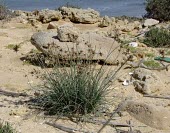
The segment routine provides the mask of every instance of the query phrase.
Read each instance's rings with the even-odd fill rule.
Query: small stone
[[[58,27],[58,25],[56,23],[52,22],[50,22],[47,28],[48,29],[57,29]]]

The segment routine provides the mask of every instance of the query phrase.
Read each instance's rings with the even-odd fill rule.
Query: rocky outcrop
[[[144,23],[145,28],[146,27],[153,26],[159,24],[159,21],[154,19],[146,19]]]
[[[62,16],[60,12],[59,11],[51,10],[43,10],[39,12],[39,19],[38,17],[39,21],[41,21],[43,23],[48,23],[52,21],[57,21],[62,18]]]
[[[96,11],[92,9],[80,9],[74,8],[62,7],[58,10],[60,10],[62,14],[64,19],[67,18],[71,19],[69,20],[76,23],[92,24],[98,22],[99,20],[100,15],[99,12]]]
[[[134,83],[133,81],[136,90],[143,94],[150,94],[160,90],[160,89],[164,88],[164,86],[162,82],[161,81],[161,80],[156,74],[149,70],[147,70],[143,68],[137,68],[134,72],[132,76],[135,80]]]
[[[151,127],[161,130],[170,130],[170,111],[165,108],[161,106],[156,106],[148,104],[142,102],[138,102],[130,100],[128,101],[126,101],[123,106],[124,111],[126,111],[133,117],[139,121]]]
[[[27,20],[29,22],[34,21],[38,21],[42,23],[48,23],[53,21],[57,21],[62,18],[61,12],[59,11],[51,10],[45,9],[47,10],[42,10],[40,11],[36,10],[32,12],[23,11],[17,10],[15,11],[16,15],[22,18],[23,19]]]
[[[70,31],[75,29],[73,28],[69,29],[67,25],[64,30],[64,27],[59,27],[58,33],[56,32],[40,32],[36,33],[31,37],[31,41],[34,46],[38,49],[44,53],[45,53],[54,57],[67,59],[69,60],[71,56],[71,60],[72,59],[76,58],[88,60],[93,60],[102,61],[108,64],[118,64],[117,60],[122,63],[122,59],[119,53],[119,46],[120,46],[114,39],[106,37],[104,37],[95,33],[88,33],[76,34],[78,33],[74,31]]]

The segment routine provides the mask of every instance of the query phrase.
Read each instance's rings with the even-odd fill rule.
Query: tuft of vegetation
[[[77,5],[71,4],[68,2],[66,4],[59,7],[58,8],[57,10],[61,10],[62,7],[72,8],[81,9],[81,7]]]
[[[14,50],[16,52],[18,52],[21,47],[21,45],[19,44],[10,44],[6,46],[7,49]]]
[[[153,18],[161,21],[166,21],[170,20],[170,0],[147,0],[146,7],[147,15],[146,13],[145,17]]]
[[[143,62],[144,65],[151,68],[160,68],[160,64],[157,62],[153,60],[147,60]]]
[[[2,123],[4,122],[0,122],[0,133],[16,133],[16,132],[11,126],[8,122]]]
[[[155,54],[153,53],[146,53],[145,56],[151,58],[155,57]]]
[[[89,64],[89,61],[86,61],[84,65],[81,61],[75,62],[70,61],[72,62],[69,62],[69,67],[56,66],[52,72],[47,74],[45,77],[45,81],[42,87],[43,91],[43,94],[39,97],[37,102],[39,107],[43,107],[44,110],[50,115],[59,114],[68,115],[72,115],[76,114],[83,115],[90,113],[92,113],[102,104],[106,102],[106,101],[105,97],[108,91],[108,87],[110,86],[110,81],[113,75],[111,76],[107,75],[107,76],[103,78],[104,73],[105,73],[103,69],[97,69],[92,65]]]
[[[145,32],[145,37],[144,42],[147,46],[152,47],[170,47],[170,32],[168,30],[161,28],[154,28],[150,29],[146,34]]]
[[[129,21],[127,22],[132,22],[136,21],[143,22],[143,19],[138,17],[133,17],[122,15],[124,16],[119,16],[114,18],[117,20],[124,20],[122,21],[127,20]]]
[[[72,54],[66,59],[61,57],[56,59],[56,64],[53,69],[45,74],[43,79],[42,85],[38,86],[40,91],[39,90],[39,95],[32,104],[41,109],[45,111],[48,115],[61,115],[68,116],[83,115],[95,113],[99,108],[108,103],[107,95],[109,91],[109,88],[112,84],[112,82],[116,76],[116,75],[122,67],[124,63],[119,66],[117,70],[106,70],[104,66],[106,64],[98,65],[93,61],[93,53],[92,53],[86,57],[90,60],[84,60],[77,57],[77,54]]]

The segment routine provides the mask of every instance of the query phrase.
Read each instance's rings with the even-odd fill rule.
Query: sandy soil
[[[24,24],[18,23],[14,20],[0,25],[0,89],[17,92],[25,92],[29,93],[34,92],[33,86],[39,84],[40,80],[37,76],[40,73],[44,71],[43,69],[38,66],[31,65],[24,62],[21,58],[25,57],[31,50],[36,48],[30,43],[30,37],[38,30],[28,24]],[[0,95],[0,119],[10,122],[17,131],[21,133],[48,133],[46,132],[55,133],[65,133],[60,130],[50,126],[49,126],[43,122],[48,121],[52,120],[58,122],[56,123],[61,125],[73,128],[81,129],[92,132],[96,132],[100,129],[101,125],[90,124],[86,123],[79,123],[78,125],[68,120],[57,120],[50,118],[44,118],[42,113],[37,114],[35,110],[29,108],[25,105],[16,103],[21,100],[25,100],[25,98],[23,97],[16,98]],[[170,100],[163,100],[151,98],[145,98],[139,93],[135,91],[132,85],[127,86],[123,86],[118,81],[113,84],[114,91],[113,95],[119,98],[116,102],[118,102],[124,97],[129,96],[138,101],[143,101],[145,102],[163,106],[170,110]],[[143,133],[169,133],[170,131],[162,131],[154,129],[143,124],[133,118],[127,113],[123,112],[123,117],[116,116],[114,122],[125,124],[127,123],[125,122],[131,120],[134,126],[134,128],[139,130]],[[164,90],[157,92],[157,94],[170,95],[170,72],[164,71],[154,71],[162,80],[166,84],[166,88]],[[77,24],[76,26],[81,30],[98,30],[97,25],[85,25]],[[7,48],[9,44],[21,44],[21,47],[18,52]],[[107,126],[103,131],[103,133],[112,133],[116,132],[114,128]],[[122,70],[121,74],[128,72],[132,70]],[[42,30],[45,30],[47,27],[47,25],[43,25]],[[57,23],[60,25],[66,22],[60,21]],[[120,128],[127,131],[129,128]],[[109,68],[112,67],[114,68],[114,66],[108,66]],[[113,106],[112,109],[116,106]]]

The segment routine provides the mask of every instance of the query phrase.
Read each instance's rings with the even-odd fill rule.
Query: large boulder
[[[92,9],[80,9],[74,8],[62,7],[58,10],[60,10],[62,14],[64,19],[67,18],[71,19],[69,20],[76,23],[92,24],[95,23],[99,21],[99,16],[100,16],[99,12],[96,11]]]
[[[142,102],[138,102],[130,100],[124,103],[122,107],[123,110],[128,112],[128,113],[139,121],[151,127],[162,130],[170,130],[170,111],[167,109],[161,106],[157,106],[149,104],[144,103]]]
[[[34,46],[38,49],[44,53],[52,56],[53,57],[68,59],[69,60],[71,56],[71,60],[72,59],[76,58],[88,60],[95,60],[104,62],[108,64],[117,64],[117,63],[122,61],[122,60],[119,48],[120,45],[113,39],[112,38],[104,37],[95,33],[85,33],[79,34],[79,36],[75,38],[74,34],[75,33],[71,32],[70,36],[63,37],[63,38],[58,36],[57,32],[52,31],[50,32],[40,32],[36,33],[31,37],[31,41]],[[64,38],[64,42],[63,41]]]
[[[43,10],[39,12],[39,21],[41,21],[43,23],[48,23],[52,21],[57,21],[62,18],[61,12],[53,10]]]
[[[134,72],[132,76],[135,80],[133,83],[134,83],[135,89],[143,94],[150,94],[160,90],[160,89],[164,88],[164,86],[160,78],[154,73],[150,70],[147,70],[143,68],[137,68]]]

